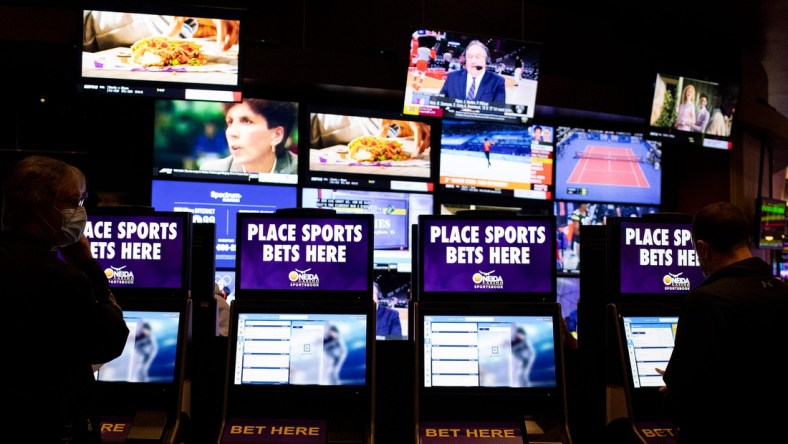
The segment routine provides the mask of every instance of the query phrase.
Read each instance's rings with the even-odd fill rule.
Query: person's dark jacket
[[[788,396],[788,383],[784,364],[788,341],[786,326],[788,319],[788,286],[772,275],[771,265],[754,256],[720,269],[686,297],[679,318],[674,349],[663,378],[667,386],[666,406],[679,430],[679,443],[778,442],[784,439],[784,404]]]
[[[98,443],[100,430],[98,395],[92,365],[107,362],[121,355],[129,333],[120,309],[111,303],[107,279],[97,260],[88,260],[75,267],[60,260],[47,243],[24,234],[10,231],[1,231],[0,240],[0,295],[6,306],[7,335],[4,346],[5,364],[7,379],[2,392],[10,427],[4,429],[4,436],[20,438],[12,442],[62,443]]]

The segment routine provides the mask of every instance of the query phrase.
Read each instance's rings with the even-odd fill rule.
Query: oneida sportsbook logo
[[[125,265],[121,267],[115,267],[111,266],[105,269],[104,272],[110,284],[119,285],[134,285],[134,274],[132,271],[124,270],[126,267]]]
[[[290,281],[290,287],[319,287],[320,281],[319,276],[316,274],[309,273],[310,269],[302,270],[295,269],[289,272],[288,277]]]
[[[494,270],[487,272],[480,271],[473,274],[472,278],[474,285],[474,289],[503,289],[503,280],[501,276],[494,275],[492,274],[496,271]]]
[[[666,290],[672,291],[677,290],[690,290],[690,279],[685,277],[681,277],[682,273],[675,274],[669,273],[663,276],[662,280]]]

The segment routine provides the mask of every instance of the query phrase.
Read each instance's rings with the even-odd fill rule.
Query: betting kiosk
[[[125,348],[119,357],[98,367],[95,373],[101,396],[101,418],[102,442],[135,443],[180,443],[188,429],[189,409],[185,400],[188,396],[187,350],[191,332],[191,301],[189,296],[191,233],[191,221],[189,213],[155,212],[149,209],[124,208],[115,210],[101,209],[91,214],[84,232],[90,243],[92,252],[104,269],[112,291],[123,310],[123,315],[130,332]]]
[[[607,424],[609,435],[624,440],[634,437],[641,443],[675,442],[675,430],[664,407],[663,394],[658,390],[665,385],[657,369],[664,370],[671,355],[681,302],[688,292],[704,280],[691,239],[691,215],[657,213],[639,219],[615,218],[607,225],[608,293],[609,299],[606,309],[607,341],[607,377],[606,386]]]
[[[372,299],[372,266],[374,219],[371,214],[339,214],[330,210],[280,211],[276,213],[239,213],[238,218],[236,296],[231,307],[230,337],[226,387],[219,443],[291,443],[314,444],[337,443],[371,443],[374,435],[373,370],[375,339],[375,308]]]
[[[532,216],[477,214],[469,212],[455,215],[425,215],[420,217],[418,229],[417,299],[414,312],[416,380],[414,411],[417,443],[499,443],[572,442],[568,426],[560,306],[556,301],[555,252],[555,217]]]

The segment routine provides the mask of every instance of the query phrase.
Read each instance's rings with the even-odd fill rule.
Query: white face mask
[[[58,243],[57,247],[61,248],[78,242],[85,228],[87,220],[87,216],[85,208],[81,206],[76,208],[70,209],[59,210],[62,215],[62,223],[60,231],[58,234]]]

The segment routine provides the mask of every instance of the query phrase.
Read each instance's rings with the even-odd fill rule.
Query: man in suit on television
[[[439,93],[443,96],[455,99],[481,101],[493,103],[505,103],[506,99],[505,88],[505,81],[503,77],[491,71],[487,72],[486,67],[489,60],[489,50],[483,43],[477,40],[473,40],[468,45],[464,53],[464,69],[449,73]]]

